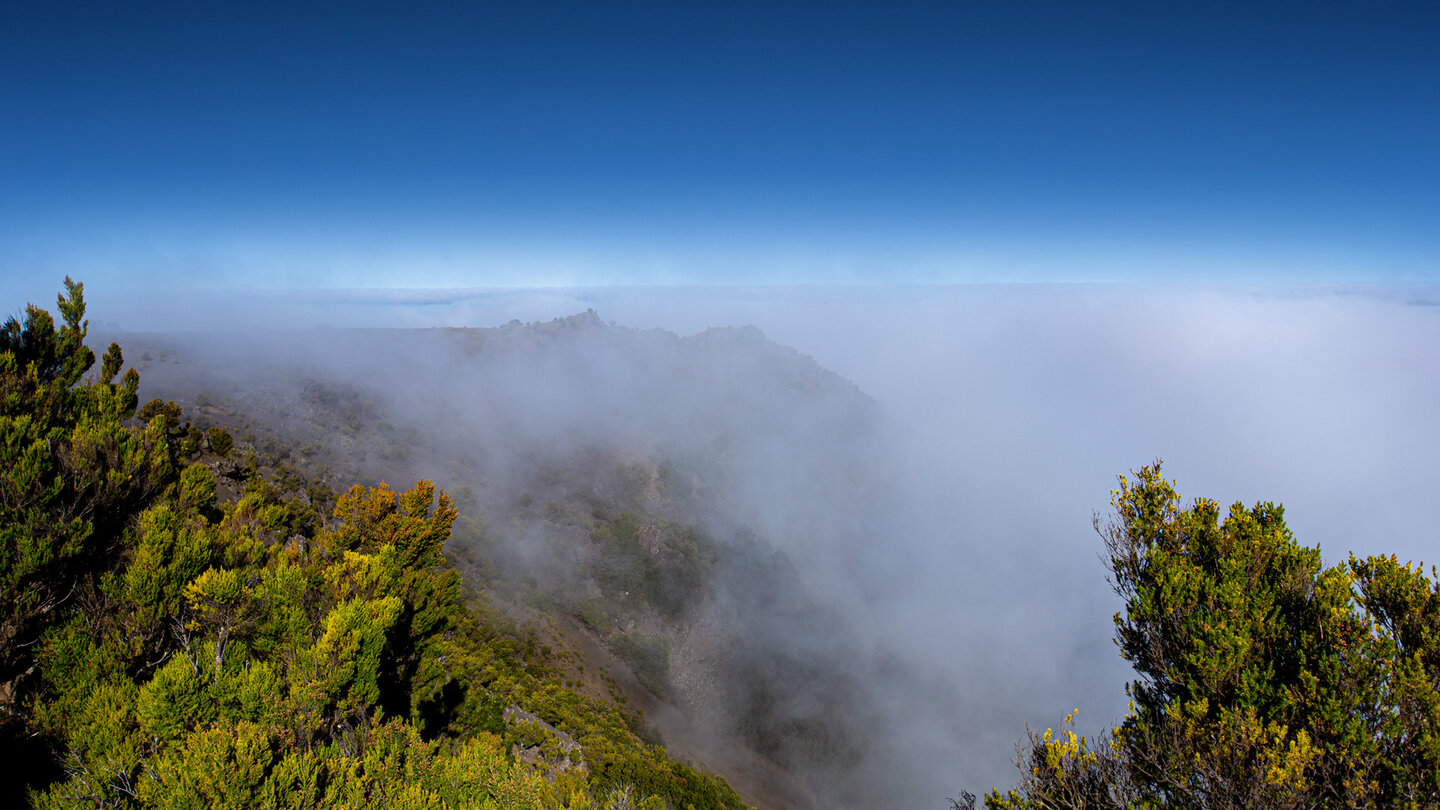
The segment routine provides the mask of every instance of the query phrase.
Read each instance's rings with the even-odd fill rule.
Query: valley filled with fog
[[[1282,502],[1299,542],[1320,545],[1330,565],[1354,551],[1434,561],[1432,501],[1437,484],[1440,318],[1433,289],[1410,287],[1148,287],[1121,285],[993,285],[950,287],[699,287],[142,295],[93,291],[92,316],[131,352],[126,330],[147,333],[139,345],[173,345],[187,376],[205,365],[217,390],[284,403],[286,381],[307,377],[350,387],[376,399],[398,431],[417,437],[418,451],[395,462],[450,487],[473,486],[477,503],[504,504],[522,471],[532,488],[545,470],[591,447],[622,464],[698,457],[695,490],[710,500],[686,512],[720,540],[751,533],[793,562],[805,609],[768,611],[763,596],[734,583],[715,589],[687,620],[737,625],[756,655],[769,650],[841,678],[825,692],[852,700],[861,750],[850,752],[852,768],[800,774],[818,794],[866,807],[888,796],[895,806],[940,806],[944,796],[1012,784],[1014,741],[1079,709],[1079,729],[1097,732],[1124,715],[1129,670],[1111,641],[1111,617],[1121,606],[1108,587],[1091,515],[1105,516],[1115,476],[1159,458],[1186,497]],[[775,695],[772,711],[798,717],[837,711],[837,703],[810,707],[803,681]],[[141,396],[185,397],[162,360],[141,366]],[[485,328],[468,350],[463,338],[430,327]],[[748,675],[773,688],[795,669]],[[561,318],[559,339],[526,348]],[[508,341],[519,347],[498,364],[485,360]]]

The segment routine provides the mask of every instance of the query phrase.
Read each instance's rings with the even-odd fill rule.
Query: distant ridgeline
[[[269,334],[131,334],[123,337],[143,376],[142,395],[173,400],[196,430],[223,424],[235,433],[236,449],[215,464],[222,503],[240,495],[240,475],[262,478],[326,516],[333,507],[328,492],[354,482],[433,480],[450,493],[459,512],[446,553],[466,583],[504,614],[565,649],[564,676],[587,695],[620,697],[647,718],[672,754],[708,765],[752,802],[776,808],[875,804],[894,788],[861,767],[879,715],[854,674],[863,669],[843,621],[809,598],[805,577],[827,559],[863,567],[881,532],[865,521],[867,504],[885,495],[875,472],[883,447],[881,409],[857,387],[791,348],[768,341],[755,327],[711,329],[691,337],[607,325],[592,311],[553,321],[491,328],[335,330]],[[800,637],[832,639],[825,645],[796,646]],[[598,643],[603,662],[582,654]]]
[[[3,804],[222,807],[740,808],[743,801],[724,781],[667,755],[611,675],[595,672],[581,685],[574,653],[555,650],[466,585],[444,554],[452,529],[464,529],[472,568],[499,577],[507,565],[485,555],[485,531],[463,504],[424,478],[402,491],[382,484],[338,489],[343,474],[432,457],[444,434],[421,434],[393,419],[388,435],[366,420],[408,401],[429,418],[438,406],[465,413],[464,403],[430,403],[412,389],[380,402],[366,389],[315,378],[288,394],[257,385],[244,397],[206,387],[223,370],[176,363],[178,348],[141,347],[139,367],[179,391],[194,382],[184,407],[157,399],[141,406],[142,379],[115,343],[98,359],[88,347],[82,285],[67,280],[54,317],[34,305],[0,329],[0,737]],[[614,555],[584,563],[602,586],[637,588],[656,614],[679,609],[707,562],[707,540],[669,523],[655,536],[648,517],[571,515],[574,503],[534,500],[514,512],[533,521],[574,521]],[[638,668],[662,689],[664,652],[641,635],[623,634]],[[391,358],[364,356],[378,337],[335,359],[383,386]],[[625,614],[623,603],[601,594],[576,594],[598,625]],[[232,355],[235,386],[263,371]],[[646,485],[637,471],[626,492],[643,501]],[[251,423],[226,427],[220,417],[244,414]]]

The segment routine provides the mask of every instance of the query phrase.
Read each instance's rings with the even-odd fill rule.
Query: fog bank
[[[943,806],[943,795],[1011,783],[1013,744],[1028,723],[1044,728],[1078,706],[1082,729],[1100,729],[1124,712],[1127,671],[1109,640],[1116,601],[1108,591],[1090,518],[1105,508],[1115,475],[1161,457],[1186,496],[1283,502],[1294,534],[1336,563],[1350,550],[1434,561],[1430,499],[1438,486],[1440,314],[1428,289],[1325,287],[1222,288],[1040,285],[930,288],[616,288],[593,290],[369,292],[164,298],[91,294],[91,315],[129,328],[427,326],[487,326],[560,317],[593,308],[603,320],[638,329],[664,328],[686,337],[711,327],[751,325],[850,380],[879,404],[887,446],[871,472],[885,491],[884,508],[859,524],[827,525],[836,505],[778,496],[807,492],[803,481],[778,485],[763,472],[784,465],[754,460],[754,487],[737,487],[737,505],[768,539],[806,565],[806,582],[846,628],[843,638],[803,639],[821,659],[841,649],[883,719],[859,779],[879,780],[900,806]],[[582,430],[586,405],[618,406],[635,381],[596,371],[601,360],[581,354],[572,369],[605,394],[562,406],[571,393],[536,387],[526,398],[540,404],[526,430]],[[797,414],[783,434],[753,437],[753,450],[774,446],[825,460],[824,436]],[[743,402],[770,402],[740,374],[694,401],[709,402],[730,392]],[[382,379],[399,386],[408,369],[387,366]],[[438,378],[448,361],[420,360]],[[445,399],[444,391],[413,396]]]

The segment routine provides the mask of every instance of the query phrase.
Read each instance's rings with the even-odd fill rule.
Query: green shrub
[[[227,456],[233,446],[233,440],[231,434],[223,428],[216,426],[211,426],[207,432],[207,440],[211,451],[222,457]]]

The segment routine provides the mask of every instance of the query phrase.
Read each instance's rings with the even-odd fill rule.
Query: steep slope
[[[38,307],[0,327],[0,526],[0,577],[7,606],[0,647],[0,748],[13,765],[0,779],[0,796],[41,806],[292,806],[431,807],[436,806],[705,808],[739,810],[742,800],[723,781],[675,760],[647,741],[640,717],[565,683],[554,650],[462,588],[461,578],[441,555],[457,516],[452,499],[425,479],[405,490],[357,485],[338,495],[281,466],[262,470],[254,446],[217,426],[200,431],[179,406],[155,400],[137,409],[139,377],[113,342],[94,374],[81,286],[68,281],[59,302],[63,327]],[[221,478],[239,482],[238,490],[222,494]]]
[[[483,329],[369,330],[272,335],[130,335],[144,378],[143,396],[177,400],[193,420],[241,424],[239,435],[261,450],[254,461],[324,480],[411,480],[424,469],[456,495],[461,514],[449,551],[471,584],[572,655],[593,663],[572,682],[630,695],[674,754],[709,766],[732,781],[747,800],[765,807],[814,807],[815,786],[831,797],[846,790],[842,776],[866,757],[868,726],[876,711],[850,674],[843,621],[807,594],[864,561],[875,527],[866,524],[868,502],[884,495],[876,475],[881,423],[877,406],[851,384],[751,328],[716,328],[690,337],[609,326],[589,312],[554,322]],[[599,660],[615,682],[593,680]]]

